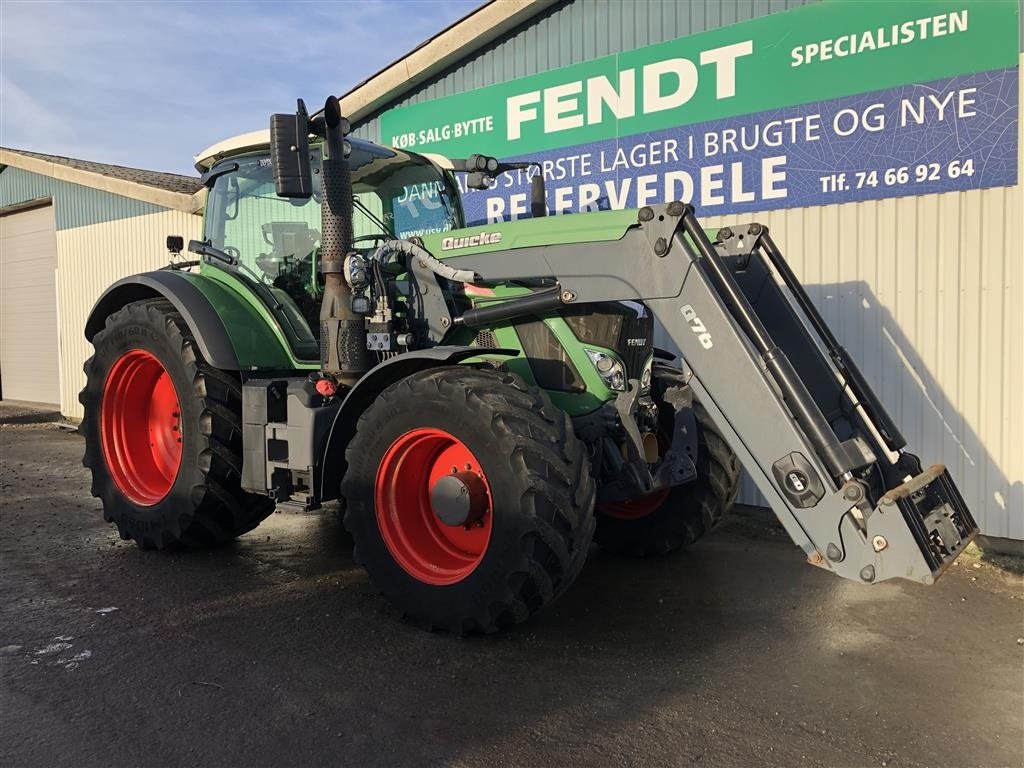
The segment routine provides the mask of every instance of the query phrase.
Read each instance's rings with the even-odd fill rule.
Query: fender
[[[358,419],[380,393],[392,384],[415,373],[432,368],[457,364],[472,357],[487,356],[515,357],[520,353],[512,349],[453,346],[439,346],[431,348],[407,352],[374,367],[350,389],[338,409],[330,431],[325,440],[324,449],[320,451],[322,471],[318,473],[320,478],[319,500],[337,499],[340,484],[346,468],[345,449],[355,434]]]
[[[165,269],[130,276],[116,282],[103,293],[90,312],[85,328],[85,336],[90,341],[104,326],[107,316],[134,301],[156,298],[167,299],[183,317],[204,359],[215,368],[234,371],[262,368],[289,369],[293,367],[288,353],[266,325],[244,299],[218,282],[197,274]],[[252,314],[251,322],[245,322],[246,344],[244,364],[221,314],[244,322]]]

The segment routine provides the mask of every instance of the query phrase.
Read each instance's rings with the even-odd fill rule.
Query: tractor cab
[[[314,359],[323,277],[320,271],[322,181],[319,144],[311,146],[312,194],[309,198],[287,198],[276,195],[270,150],[265,146],[218,158],[203,174],[209,190],[204,226],[206,241],[214,248],[230,256],[234,264],[229,265],[239,279],[251,285],[279,317],[296,354]],[[458,190],[452,175],[425,157],[350,138],[351,152],[347,159],[352,176],[353,206],[353,250],[369,256],[383,241],[447,232],[465,226]],[[208,262],[202,263],[201,270],[225,268]]]

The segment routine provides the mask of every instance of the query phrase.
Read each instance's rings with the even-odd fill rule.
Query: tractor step
[[[306,378],[283,378],[279,379],[250,379],[243,384],[242,392],[243,452],[242,487],[247,491],[269,495],[276,501],[279,509],[297,512],[306,512],[319,508],[321,500],[313,490],[319,487],[317,480],[322,454],[321,448],[334,422],[338,404],[336,400],[329,402],[315,390],[315,385]]]

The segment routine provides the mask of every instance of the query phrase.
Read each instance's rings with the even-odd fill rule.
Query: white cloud
[[[380,69],[479,4],[479,0],[288,3],[232,2],[76,3],[3,1],[0,5],[0,143],[7,146],[126,165],[189,173],[193,153],[228,136],[266,126],[270,112],[290,110],[299,95],[313,106],[330,92],[341,93]]]

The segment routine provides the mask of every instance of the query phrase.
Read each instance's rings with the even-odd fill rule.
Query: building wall
[[[1020,237],[1023,202],[1019,184],[1013,187],[778,211],[742,217],[767,223],[811,296],[902,427],[911,447],[928,463],[940,460],[950,467],[986,535],[1024,539],[1024,400],[1021,395],[1024,372],[1024,246]],[[796,7],[804,2],[741,0],[730,2],[608,2],[604,0],[569,0],[558,4],[379,111],[458,93]],[[358,135],[379,141],[379,120],[375,114],[355,127]],[[740,499],[749,503],[762,502],[748,478]],[[718,216],[704,221],[710,227],[722,226],[726,221]]]
[[[55,179],[8,166],[0,175],[0,208],[38,198],[52,197],[56,220],[58,327],[60,345],[61,413],[72,420],[83,417],[78,395],[86,380],[81,367],[93,349],[84,336],[85,321],[95,301],[110,284],[124,276],[165,266],[168,260],[165,239],[168,234],[179,234],[187,239],[201,237],[202,217],[168,209],[146,202]]]

